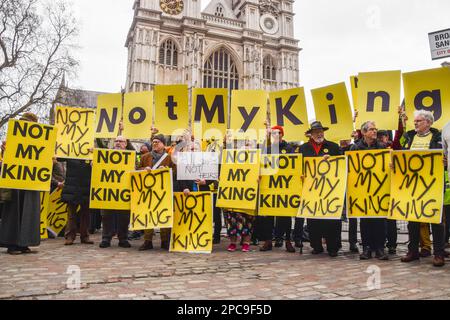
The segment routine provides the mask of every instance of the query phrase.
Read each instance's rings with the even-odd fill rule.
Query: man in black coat
[[[321,219],[306,219],[310,237],[310,244],[313,249],[312,254],[319,254],[324,252],[322,244],[322,238],[325,238],[329,256],[334,257],[338,256],[338,251],[341,246],[339,233],[341,230],[341,220]],[[322,126],[321,122],[316,121],[311,124],[310,129],[306,132],[306,136],[310,136],[310,140],[301,146],[299,150],[303,157],[318,157],[337,156],[341,155],[341,151],[339,145],[325,139],[325,131],[330,129]]]
[[[66,162],[67,167],[66,172],[66,179],[64,183],[59,183],[58,188],[63,187],[61,201],[68,204],[68,222],[65,231],[65,245],[73,245],[76,238],[77,230],[77,214],[80,218],[80,238],[82,244],[94,244],[89,238],[88,232],[90,220],[89,200],[92,168],[90,162],[90,161],[83,160],[67,159]],[[80,206],[80,211],[77,213],[78,206]]]

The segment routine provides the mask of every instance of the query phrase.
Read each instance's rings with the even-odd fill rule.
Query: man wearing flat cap
[[[322,245],[322,238],[326,239],[327,250],[330,257],[336,257],[341,246],[339,242],[339,234],[341,230],[341,220],[321,219],[308,219],[307,224],[310,236],[310,242],[312,249],[312,254],[319,254],[324,252],[324,249]],[[316,121],[311,123],[310,127],[305,134],[310,137],[309,141],[301,146],[299,150],[303,157],[318,157],[337,156],[342,154],[338,144],[325,140],[325,131],[330,129],[322,126],[321,122]]]

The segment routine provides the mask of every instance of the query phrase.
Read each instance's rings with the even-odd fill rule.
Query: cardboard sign
[[[56,129],[52,126],[26,121],[10,120],[8,123],[7,144],[0,174],[0,188],[20,189],[24,190],[45,191],[49,191],[51,186],[51,180],[56,139]]]
[[[134,151],[129,151],[102,149],[94,149],[94,155],[92,167],[91,187],[90,198],[90,209],[103,209],[126,210],[130,210],[130,182],[129,173],[135,169],[135,161],[136,157]]]
[[[128,139],[148,139],[151,137],[151,133],[153,110],[153,91],[147,91],[145,92],[137,92],[125,94],[124,99],[123,131],[123,135]]]
[[[303,188],[301,204],[298,213],[298,217],[312,219],[341,219],[344,205],[347,180],[347,162],[345,156],[334,156],[327,159],[320,157],[308,157],[304,159],[304,173],[305,179],[303,184]]]
[[[196,180],[200,179],[211,180],[218,180],[219,176],[219,153],[213,152],[181,152],[177,154],[177,180]]]
[[[50,193],[47,215],[47,230],[52,233],[56,238],[61,231],[62,231],[67,224],[68,220],[68,205],[61,201],[62,189],[56,189],[51,195]],[[79,211],[79,208],[76,209]]]
[[[441,223],[442,219],[444,180],[443,154],[442,151],[428,151],[393,151],[393,166],[391,182],[391,198],[388,219],[411,221],[437,224]]]
[[[302,182],[301,178],[303,171],[302,155],[298,154],[285,154],[281,155],[261,155],[261,179],[259,187],[260,191],[258,206],[260,216],[275,216],[296,217],[300,204],[300,200],[302,188]]]
[[[390,150],[370,150],[366,151],[355,151],[347,152],[348,160],[347,207],[348,217],[357,218],[369,218],[380,217],[385,218],[388,214],[389,210],[390,192],[390,182],[391,170],[389,166],[391,159]]]
[[[174,136],[183,134],[183,131],[189,127],[189,116],[188,93],[188,85],[157,85],[155,88],[155,113],[154,117],[155,127],[159,129],[160,133]]]
[[[48,225],[47,218],[47,214],[49,209],[50,199],[50,192],[40,192],[40,232],[41,240],[48,239],[48,233],[47,229]]]
[[[183,193],[174,193],[174,222],[172,230],[170,252],[176,252],[205,253],[211,253],[212,249],[213,229],[213,209],[212,194],[209,192],[195,192],[186,197]]]
[[[57,128],[56,149],[56,157],[60,158],[81,159],[87,160],[92,159],[92,155],[91,151],[94,147],[94,125],[95,111],[92,109],[67,107],[63,106],[56,106],[56,116],[55,127]]]
[[[117,93],[115,94],[111,94],[99,95],[97,101],[96,124],[95,138],[114,138],[118,136],[119,130],[119,124],[122,117],[123,108],[122,101],[122,93]]]

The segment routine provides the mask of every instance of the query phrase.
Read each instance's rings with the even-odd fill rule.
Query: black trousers
[[[450,238],[450,205],[444,205],[445,224],[445,243],[448,243]]]
[[[330,253],[338,251],[341,246],[339,234],[341,228],[342,221],[340,220],[311,219],[307,219],[307,223],[310,239],[310,243],[311,247],[317,251],[323,251],[322,238],[325,238],[327,246],[327,251]]]
[[[356,245],[358,241],[357,238],[358,219],[356,218],[350,218],[348,219],[349,223],[349,227],[348,234],[349,243],[352,244]]]
[[[386,218],[365,218],[360,220],[360,224],[362,243],[363,247],[372,250],[372,251],[385,249],[384,248],[386,236]]]
[[[102,210],[102,222],[103,226],[102,233],[102,241],[110,242],[113,236],[117,233],[118,238],[119,242],[128,241],[128,230],[130,218],[130,211],[108,210]]]
[[[275,239],[278,240],[283,240],[289,241],[291,240],[292,224],[292,218],[290,217],[276,217],[275,228]]]
[[[213,217],[214,227],[214,231],[213,235],[214,239],[220,239],[220,236],[223,225],[222,224],[222,213],[221,208],[216,207],[217,194],[214,194],[213,201]]]
[[[302,243],[303,237],[304,224],[305,220],[304,218],[295,218],[295,223],[294,228],[293,239],[295,242],[299,242]]]
[[[397,221],[395,220],[386,219],[386,227],[387,243],[387,247],[390,248],[396,248],[397,246]]]
[[[446,253],[444,252],[445,248],[445,227],[444,222],[440,224],[431,224],[432,230],[434,256],[442,256]],[[416,222],[408,222],[408,229],[410,244],[409,242],[408,248],[410,252],[417,253],[419,252],[420,234],[420,223]]]
[[[273,235],[274,221],[274,217],[258,216],[256,217],[255,226],[255,232],[254,232],[256,236],[259,241],[272,241]]]

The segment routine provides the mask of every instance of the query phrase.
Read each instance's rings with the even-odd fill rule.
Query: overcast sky
[[[295,35],[303,49],[299,60],[301,86],[305,87],[310,105],[309,90],[347,80],[350,76],[359,72],[389,70],[401,70],[405,72],[438,67],[446,60],[431,60],[428,38],[429,32],[450,28],[450,0],[296,0],[294,8],[295,14]],[[117,92],[125,85],[127,61],[127,51],[124,44],[133,16],[132,6],[135,0],[74,0],[75,12],[80,22],[80,49],[78,53],[81,65],[78,79],[68,79],[70,86],[94,91]],[[208,4],[210,0],[202,0],[203,8]]]

